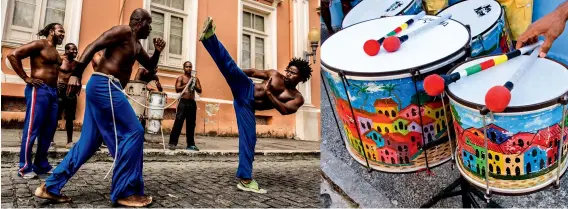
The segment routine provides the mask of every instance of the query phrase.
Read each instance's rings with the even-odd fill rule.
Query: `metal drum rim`
[[[508,106],[505,110],[500,113],[495,114],[512,113],[520,113],[539,110],[554,106],[560,104],[559,100],[568,94],[568,90],[566,92],[552,99],[542,102],[534,104],[529,105],[517,106]],[[451,92],[450,88],[446,88],[445,92],[446,92],[449,98],[453,101],[461,105],[472,109],[481,110],[485,105],[480,104],[468,101],[459,97]],[[451,74],[458,68],[464,64],[472,61],[484,58],[498,56],[500,55],[483,55],[485,56],[480,56],[464,62],[458,64],[448,71],[447,75]],[[546,57],[541,59],[546,59],[561,65],[563,67],[568,71],[568,66],[558,61],[551,58]]]

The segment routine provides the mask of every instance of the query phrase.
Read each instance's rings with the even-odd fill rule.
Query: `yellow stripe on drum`
[[[409,24],[405,23],[404,24],[400,26],[402,30],[403,30],[407,29],[408,25]]]

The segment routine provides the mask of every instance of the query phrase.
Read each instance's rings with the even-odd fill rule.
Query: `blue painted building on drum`
[[[525,174],[534,173],[535,173],[545,168],[546,168],[547,153],[545,148],[539,145],[533,144],[532,146],[528,148],[529,149],[524,152],[524,168]]]
[[[373,140],[376,144],[376,146],[377,148],[384,147],[385,141],[385,140],[380,133],[379,133],[373,129],[372,129],[366,133],[366,135],[368,138]]]

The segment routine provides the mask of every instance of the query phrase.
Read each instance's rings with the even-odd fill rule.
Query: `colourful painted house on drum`
[[[379,134],[376,130],[372,129],[365,133],[365,137],[366,136],[371,139],[375,142],[377,148],[384,147],[385,145],[385,140],[380,133]]]
[[[365,135],[362,136],[363,147],[369,161],[370,160],[377,161],[376,144],[376,142]]]
[[[25,115],[24,82],[15,72],[6,66],[5,59],[14,49],[39,38],[36,33],[51,21],[62,23],[66,33],[62,45],[58,46],[58,51],[62,54],[66,43],[76,43],[80,55],[84,53],[84,49],[104,32],[117,25],[127,25],[131,14],[137,8],[142,8],[150,12],[153,19],[151,25],[153,29],[147,40],[141,40],[142,45],[149,54],[153,53],[152,38],[161,37],[166,43],[158,64],[158,77],[170,104],[178,95],[175,90],[175,80],[184,73],[182,64],[186,61],[191,61],[203,88],[203,94],[196,96],[197,116],[195,132],[200,135],[234,136],[238,133],[231,91],[210,55],[199,41],[198,36],[203,23],[208,16],[213,17],[217,26],[217,35],[239,67],[264,70],[276,69],[283,73],[292,57],[303,57],[304,52],[311,52],[308,33],[311,28],[320,28],[320,18],[317,12],[320,0],[285,1],[277,0],[98,0],[2,0],[0,13],[3,24],[1,46],[2,51],[0,81],[1,81],[2,121],[3,129],[6,122],[18,125],[22,124]],[[320,48],[317,47],[315,63],[310,59],[313,72],[310,80],[299,84],[298,89],[303,95],[305,103],[295,114],[282,116],[277,110],[255,111],[257,134],[264,136],[294,138],[304,140],[320,141],[320,75]],[[176,108],[175,104],[164,111],[164,119],[162,123],[164,130],[171,129],[175,118]],[[82,124],[85,110],[85,91],[78,98],[76,116],[76,128]],[[84,73],[82,82],[83,90],[93,71],[90,63]],[[24,59],[22,64],[26,73],[30,75],[30,66],[29,59]],[[140,66],[136,62],[132,68],[132,79]]]
[[[377,99],[374,104],[377,113],[380,114],[387,116],[388,118],[392,120],[397,117],[398,109],[399,111],[398,107],[399,105],[391,98],[385,98],[381,99]]]
[[[545,168],[546,168],[547,164],[546,163],[546,159],[547,155],[546,148],[542,146],[536,144],[532,144],[523,154],[524,158],[524,170],[525,174],[536,173],[541,170]]]

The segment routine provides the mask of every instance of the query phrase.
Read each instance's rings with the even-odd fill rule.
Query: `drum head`
[[[565,66],[553,60],[538,58],[532,67],[526,70],[511,92],[511,99],[509,107],[516,107],[521,111],[528,111],[539,108],[535,107],[529,107],[537,105],[541,106],[545,103],[550,102],[547,106],[557,103],[558,98],[568,92],[568,85],[565,84],[568,79],[568,71]],[[471,104],[465,106],[477,106],[471,108],[475,108],[485,104],[485,96],[489,89],[495,86],[500,86],[505,84],[529,56],[524,55],[488,69],[485,71],[463,78],[448,86],[448,93]],[[461,64],[448,73],[461,72],[466,68],[495,57],[491,56],[477,59]]]
[[[358,23],[373,19],[379,18],[385,16],[395,16],[399,14],[407,8],[411,6],[414,0],[364,0],[357,4],[345,17],[342,23],[342,27],[345,28]]]
[[[491,28],[495,25],[502,14],[502,10],[500,4],[493,0],[470,0],[466,1],[462,1],[456,4],[446,8],[439,12],[436,16],[440,16],[444,14],[452,14],[452,19],[460,22],[465,25],[469,25],[471,28],[471,36],[475,38],[477,36],[485,32]]]
[[[421,32],[410,38],[404,43],[403,43],[398,51],[391,53],[387,52],[382,46],[377,56],[370,56],[365,53],[363,47],[365,42],[370,39],[379,39],[414,16],[403,16],[387,17],[368,21],[354,25],[338,32],[326,40],[321,47],[321,61],[325,69],[337,72],[342,71],[347,75],[372,76],[383,76],[407,74],[409,69],[420,68],[422,73],[434,70],[426,68],[443,64],[456,57],[462,52],[469,43],[470,39],[469,33],[465,26],[458,22],[453,20],[445,21],[443,25],[438,25],[428,30]],[[425,22],[439,17],[427,15],[399,34],[399,36],[409,33],[426,24]]]

